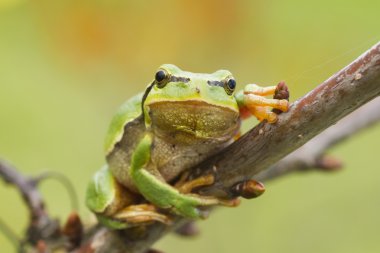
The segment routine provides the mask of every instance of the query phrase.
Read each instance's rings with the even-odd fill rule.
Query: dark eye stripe
[[[170,81],[173,82],[181,82],[186,83],[190,81],[190,78],[182,77],[171,76]]]
[[[208,84],[212,86],[217,86],[224,87],[224,82],[220,81],[209,81],[211,80],[207,81]]]

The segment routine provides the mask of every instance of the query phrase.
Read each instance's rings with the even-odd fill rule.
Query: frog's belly
[[[153,164],[155,164],[165,181],[169,182],[180,174],[184,171],[198,164],[204,160],[208,157],[216,153],[231,143],[233,139],[215,140],[207,140],[201,141],[191,144],[184,144],[178,143],[174,144],[167,142],[160,138],[156,136],[155,140],[151,158]]]
[[[157,179],[169,182],[178,176],[184,171],[198,164],[210,156],[216,153],[228,145],[232,142],[232,138],[228,138],[201,140],[196,140],[192,142],[178,142],[178,138],[174,141],[168,141],[168,138],[155,136],[151,151],[151,162],[143,169],[146,169],[157,177]],[[129,174],[130,161],[133,154],[136,144],[135,142],[131,143],[123,143],[118,147],[106,158],[111,172],[120,184],[124,185],[126,187],[131,191],[138,192],[138,190]],[[123,138],[124,142],[127,142],[127,138]]]

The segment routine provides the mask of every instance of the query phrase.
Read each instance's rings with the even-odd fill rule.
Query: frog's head
[[[239,126],[239,110],[234,95],[236,83],[231,73],[226,70],[219,70],[211,74],[192,73],[184,71],[173,65],[165,64],[160,67],[157,71],[150,90],[146,95],[143,106],[146,124],[159,134],[168,134],[173,135],[180,134],[201,139],[230,137],[235,134]]]

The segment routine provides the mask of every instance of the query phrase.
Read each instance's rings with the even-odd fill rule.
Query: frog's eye
[[[157,71],[155,75],[155,79],[158,88],[162,88],[166,85],[168,81],[170,76],[168,72],[162,69],[161,69]]]
[[[224,86],[225,90],[228,95],[232,95],[232,94],[234,91],[236,87],[236,82],[233,78],[229,78],[225,80]]]

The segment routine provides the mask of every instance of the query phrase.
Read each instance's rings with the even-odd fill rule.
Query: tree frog
[[[105,141],[106,165],[95,174],[87,189],[86,204],[97,216],[101,222],[111,227],[120,229],[139,224],[155,221],[169,223],[170,219],[166,213],[171,213],[194,219],[203,217],[202,207],[216,205],[235,206],[238,201],[221,199],[211,196],[201,196],[190,192],[196,187],[213,184],[213,176],[209,175],[173,186],[173,182],[180,174],[229,145],[239,133],[241,113],[248,111],[259,119],[274,123],[278,116],[270,110],[276,108],[282,111],[288,111],[288,100],[264,98],[275,93],[276,86],[262,88],[254,84],[248,84],[243,91],[235,93],[236,81],[228,70],[219,70],[211,74],[195,73],[184,71],[170,63],[160,66],[155,75],[154,80],[149,84],[144,92],[133,97],[123,104],[112,120]]]

